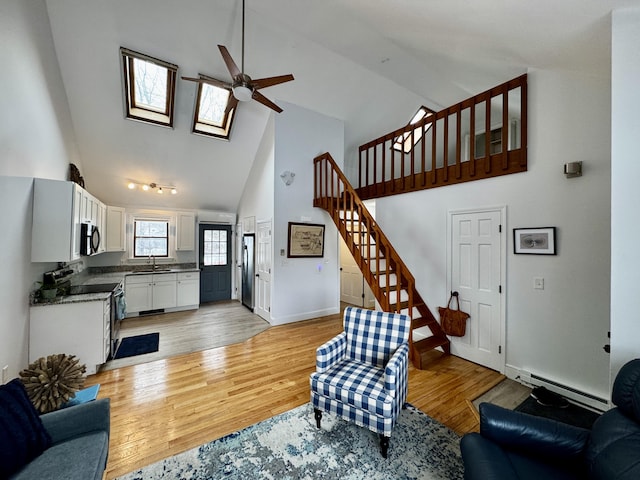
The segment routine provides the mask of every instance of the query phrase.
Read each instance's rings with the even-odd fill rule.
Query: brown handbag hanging
[[[438,307],[441,321],[441,326],[446,335],[463,337],[465,335],[467,319],[471,316],[470,315],[460,310],[459,304],[458,291],[451,292],[447,307]],[[456,309],[451,308],[451,303],[454,296],[456,300]]]

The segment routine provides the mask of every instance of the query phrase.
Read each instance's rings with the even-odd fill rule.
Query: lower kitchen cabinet
[[[183,273],[179,273],[177,280],[177,305],[182,307],[191,306],[198,308],[200,297],[200,284],[199,280],[200,274],[199,272],[187,272]]]
[[[106,362],[110,353],[110,299],[79,302],[32,306],[30,312],[29,361],[31,363],[42,357],[54,354],[75,355],[81,364],[86,364],[86,375],[95,374],[99,366]]]
[[[197,309],[199,305],[199,272],[168,273],[138,274],[126,275],[125,280],[125,296],[127,307],[126,317],[135,316],[142,312],[158,310],[173,311],[189,309]]]

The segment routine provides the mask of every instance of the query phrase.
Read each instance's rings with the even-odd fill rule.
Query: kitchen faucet
[[[155,255],[149,255],[149,264],[152,260],[153,262],[152,268],[155,272],[156,266],[156,259]]]

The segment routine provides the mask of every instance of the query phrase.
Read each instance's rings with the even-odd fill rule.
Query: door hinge
[[[498,227],[498,230],[500,234],[502,231],[502,226],[501,223]]]
[[[501,344],[498,348],[498,353],[501,354],[502,354],[502,349]]]
[[[502,293],[502,287],[500,284],[498,288],[499,293]]]

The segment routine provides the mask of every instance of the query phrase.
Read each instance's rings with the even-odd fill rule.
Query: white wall
[[[611,240],[612,247],[611,266],[611,325],[612,331],[611,378],[613,379],[622,365],[631,359],[640,357],[640,296],[637,289],[640,284],[640,251],[637,241],[640,236],[637,208],[640,203],[640,190],[637,183],[640,178],[640,162],[638,156],[638,133],[640,129],[640,92],[638,88],[640,84],[640,9],[636,8],[612,12],[612,69],[611,73],[612,91],[611,122],[612,151]]]
[[[245,217],[255,217],[256,221],[267,221],[272,220],[274,213],[274,183],[276,180],[274,170],[274,116],[271,115],[259,146],[244,189],[238,209],[238,220],[241,224]]]
[[[3,227],[2,241],[3,267],[0,271],[0,299],[2,306],[0,317],[0,367],[9,366],[8,379],[16,377],[20,370],[28,366],[28,339],[29,319],[28,296],[35,280],[41,279],[41,274],[55,266],[51,264],[30,264],[32,198],[32,176],[66,180],[69,162],[78,164],[71,121],[55,53],[45,5],[42,1],[3,0],[0,4],[0,64],[4,67],[0,78],[0,159],[0,201],[3,206],[0,221]]]
[[[273,228],[273,242],[274,260],[272,280],[272,324],[281,324],[339,312],[339,246],[337,229],[326,212],[313,206],[313,157],[328,151],[341,168],[344,161],[344,125],[342,121],[290,104],[282,104],[283,112],[275,117],[275,188],[274,192],[275,208]],[[325,225],[324,258],[286,258],[288,222],[305,222]],[[295,180],[287,187],[278,176],[285,170],[295,172]],[[285,253],[284,257],[280,255],[282,249]]]
[[[57,62],[46,8],[43,1],[3,0],[0,5],[0,63],[3,67],[3,73],[0,77],[0,108],[3,113],[0,117],[0,175],[27,176],[60,179],[67,179],[68,163],[79,164],[66,96]]]
[[[507,302],[506,321],[506,362],[508,367],[523,369],[600,397],[608,398],[609,357],[603,350],[609,328],[610,230],[610,142],[608,113],[610,105],[608,76],[592,78],[566,72],[533,70],[528,75],[528,172],[458,185],[379,199],[376,203],[377,220],[415,276],[418,288],[432,310],[446,303],[446,213],[451,210],[507,205],[507,277],[503,283]],[[519,227],[542,227],[557,226],[558,256],[513,255],[512,229]],[[584,161],[584,177],[567,180],[562,173],[564,162]],[[545,280],[545,290],[533,290],[533,276],[542,276]]]

